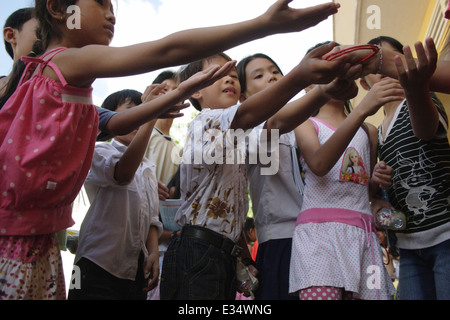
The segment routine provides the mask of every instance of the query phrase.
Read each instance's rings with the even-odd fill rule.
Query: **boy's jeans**
[[[450,300],[450,240],[445,241],[432,247],[418,250],[412,250],[400,249],[400,263],[399,286],[399,300]]]
[[[237,261],[235,257],[227,253],[204,240],[182,235],[180,236],[175,236],[172,240],[164,256],[160,286],[160,292],[161,300],[234,300],[236,296],[235,282]]]

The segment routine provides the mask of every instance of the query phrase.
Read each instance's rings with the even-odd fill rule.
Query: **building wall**
[[[435,41],[440,54],[440,59],[450,60],[449,42],[450,38],[450,22],[444,18],[443,11],[447,8],[448,0],[333,0],[341,4],[340,12],[333,17],[333,31],[334,41],[343,44],[363,44],[376,37],[383,35],[395,38],[404,44],[413,46],[416,41],[422,41],[427,37],[431,36]],[[383,118],[382,108],[377,114],[367,120],[376,126],[380,124]],[[445,106],[448,115],[450,116],[450,95],[438,94]],[[357,105],[367,92],[359,86],[359,95],[352,101],[352,105]]]

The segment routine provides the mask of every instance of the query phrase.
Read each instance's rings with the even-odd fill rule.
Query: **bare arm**
[[[338,76],[348,74],[350,65],[342,61],[336,61],[330,62],[322,59],[323,55],[328,52],[333,48],[334,44],[330,43],[313,50],[305,56],[301,62],[289,73],[274,84],[245,100],[241,105],[231,125],[232,129],[240,128],[245,130],[255,127],[271,117],[279,111],[284,106],[299,92],[312,83],[329,83]]]
[[[143,110],[147,112],[147,117],[139,120],[145,124],[140,127],[136,135],[116,165],[115,172],[115,179],[120,184],[125,184],[132,180],[136,171],[140,164],[145,153],[152,130],[157,117],[167,115],[171,116],[171,112],[175,108],[177,111],[180,107],[175,105],[189,96],[194,92],[209,85],[222,77],[228,73],[230,69],[234,67],[235,61],[231,61],[221,67],[214,65],[203,71],[199,72],[187,80],[181,83],[175,90],[163,95],[158,95],[165,85],[150,85],[145,91],[142,98],[144,102],[139,110],[141,111],[143,105],[146,109]],[[130,109],[131,110],[138,108],[138,106]],[[152,122],[145,123],[150,120]],[[127,126],[131,126],[129,122]]]
[[[346,80],[336,79],[328,84],[320,85],[316,86],[302,97],[294,101],[289,103],[267,121],[266,126],[266,130],[279,129],[281,134],[289,132],[293,130],[298,126],[305,121],[317,110],[331,99],[348,100],[356,96],[358,92],[358,88],[353,80]]]
[[[320,146],[314,126],[311,121],[308,121],[298,127],[295,132],[297,143],[308,165],[314,173],[319,176],[324,176],[329,172],[339,159],[367,116],[374,114],[381,106],[388,102],[403,99],[403,91],[400,86],[391,79],[386,78],[375,85],[373,87],[361,102],[350,114],[339,127],[331,137],[324,144]]]
[[[157,286],[159,279],[159,259],[158,236],[158,232],[157,227],[151,226],[147,237],[146,244],[147,249],[149,253],[148,257],[146,257],[144,268],[144,274],[146,278],[150,278],[147,288],[143,288],[144,291],[149,291],[153,289]]]
[[[262,16],[246,21],[227,25],[194,29],[177,32],[159,40],[118,48],[105,46],[93,45],[77,49],[69,49],[59,54],[54,58],[54,62],[58,65],[69,84],[80,86],[88,86],[97,78],[126,76],[143,73],[166,67],[184,64],[228,49],[247,42],[274,34],[302,31],[319,23],[331,15],[336,13],[340,5],[332,2],[302,9],[293,9],[289,7],[290,0],[277,0]]]
[[[107,124],[106,131],[116,135],[122,135],[127,134],[149,121],[161,117],[164,112],[165,117],[176,118],[184,115],[181,113],[177,113],[180,109],[186,108],[189,104],[180,105],[176,105],[180,102],[188,98],[197,90],[212,83],[227,74],[230,69],[234,67],[235,61],[226,63],[221,69],[219,66],[212,66],[206,70],[200,72],[182,83],[174,90],[166,94],[161,96],[157,99],[145,102],[138,106],[128,109],[113,116]]]

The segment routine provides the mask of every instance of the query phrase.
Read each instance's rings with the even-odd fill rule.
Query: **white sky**
[[[193,28],[220,25],[251,19],[265,12],[277,0],[229,0],[225,1],[211,0],[116,0],[116,23],[115,34],[111,46],[123,46],[146,41],[158,39],[177,31]],[[332,17],[314,27],[302,32],[270,36],[266,38],[254,41],[226,51],[231,58],[239,60],[249,55],[260,52],[268,55],[276,61],[285,74],[301,61],[307,50],[317,43],[332,39]],[[108,79],[99,79],[93,84],[94,90],[93,95],[94,103],[100,105],[109,94],[124,89],[134,89],[142,92],[162,70],[132,77]],[[2,27],[9,14],[20,8],[28,6],[34,6],[34,0],[1,0],[0,20]],[[3,48],[0,52],[0,75],[6,75],[11,71],[12,61]],[[289,5],[294,8],[307,7],[331,1],[332,0],[295,0]],[[173,126],[184,126],[187,119],[176,119]],[[189,112],[185,112],[185,117],[189,117]],[[168,69],[177,70],[179,66]]]

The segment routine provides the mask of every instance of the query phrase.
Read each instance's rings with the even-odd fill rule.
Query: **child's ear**
[[[15,44],[16,46],[16,34],[14,29],[10,27],[8,27],[3,29],[3,36],[5,41],[9,43],[14,47]]]
[[[195,92],[192,96],[191,94],[191,97],[197,100],[199,100],[202,96],[200,91]]]
[[[372,88],[370,86],[364,78],[361,78],[360,80],[360,84],[363,88],[364,89],[368,91]]]
[[[49,13],[52,18],[58,21],[64,21],[66,14],[66,8],[63,8],[62,4],[61,6],[61,1],[53,0],[47,0],[47,9]]]

